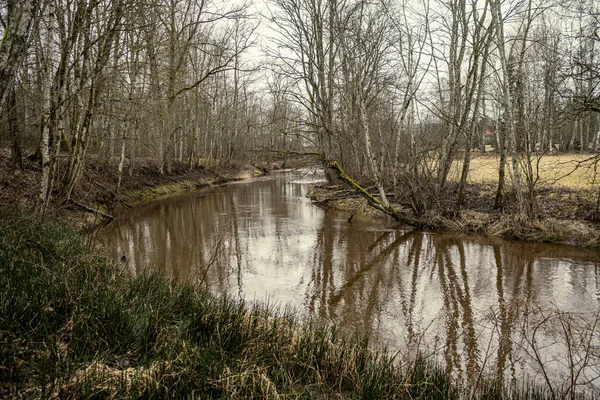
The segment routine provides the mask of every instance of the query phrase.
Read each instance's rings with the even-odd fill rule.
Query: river
[[[375,343],[383,344],[407,357],[414,357],[417,350],[443,363],[458,381],[476,386],[482,376],[498,376],[507,384],[531,381],[546,384],[547,379],[556,391],[565,391],[571,386],[600,394],[600,328],[596,325],[600,303],[600,253],[566,246],[529,244],[473,235],[424,232],[399,225],[391,220],[356,217],[348,223],[349,214],[322,210],[305,197],[310,186],[322,180],[322,174],[308,171],[296,171],[271,175],[162,199],[127,210],[96,236],[99,242],[114,259],[124,263],[135,273],[147,268],[159,269],[176,278],[207,285],[215,293],[281,307],[292,306],[299,315],[334,323],[347,332],[369,335]]]

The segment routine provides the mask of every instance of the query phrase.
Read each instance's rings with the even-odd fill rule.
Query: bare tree
[[[343,18],[344,29],[340,31],[341,43],[341,59],[345,89],[344,93],[345,101],[349,104],[348,108],[349,114],[343,117],[344,120],[356,120],[355,124],[350,124],[348,129],[354,129],[361,132],[364,155],[371,180],[376,184],[384,208],[390,206],[385,192],[383,171],[378,161],[383,156],[376,154],[373,144],[375,121],[371,118],[377,116],[373,107],[377,105],[376,100],[390,82],[385,69],[388,65],[390,44],[389,40],[388,21],[383,11],[375,7],[370,7],[363,2],[358,2],[350,11],[349,15]]]
[[[5,110],[8,122],[8,128],[11,139],[11,152],[12,164],[17,174],[23,170],[20,130],[18,119],[19,105],[17,101],[17,94],[14,85],[15,77],[27,52],[31,30],[40,8],[38,0],[21,1],[7,0],[0,12],[0,26],[3,36],[0,46],[0,108]]]
[[[333,158],[335,133],[334,122],[334,85],[337,55],[339,44],[336,39],[338,34],[335,29],[335,19],[340,14],[345,2],[338,2],[338,0],[317,1],[307,0],[275,0],[278,10],[269,17],[278,35],[272,42],[278,47],[269,50],[269,55],[274,61],[273,66],[278,73],[288,77],[296,83],[296,89],[288,94],[305,109],[309,116],[307,125],[316,138],[315,142],[324,162]]]
[[[0,25],[3,35],[0,45],[0,106],[4,105],[7,97],[14,82],[14,77],[20,65],[26,54],[31,30],[40,8],[40,4],[38,0],[6,0],[4,9],[0,10]]]
[[[521,174],[519,166],[519,161],[517,153],[517,134],[515,108],[513,97],[513,93],[511,93],[511,70],[509,67],[509,57],[506,51],[506,44],[504,26],[504,17],[499,0],[492,0],[491,7],[493,17],[497,27],[497,44],[501,68],[501,82],[502,94],[501,101],[504,108],[508,142],[508,147],[511,154],[513,179],[513,184],[516,195],[518,211],[518,215],[525,215],[526,212],[521,181]],[[526,22],[525,33],[520,41],[519,61],[517,67],[517,72],[518,76],[521,80],[517,82],[516,97],[524,95],[521,89],[522,79],[522,69],[526,44],[527,35],[531,20],[529,17]],[[528,4],[531,11],[531,0]]]

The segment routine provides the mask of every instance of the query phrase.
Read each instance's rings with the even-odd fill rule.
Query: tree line
[[[269,51],[273,72],[284,81],[284,96],[289,102],[302,105],[308,121],[301,127],[325,160],[347,182],[362,182],[374,186],[378,199],[365,194],[372,204],[398,219],[400,215],[390,208],[386,195],[390,191],[418,216],[439,208],[448,196],[448,181],[452,168],[460,167],[454,203],[459,210],[464,203],[472,152],[494,151],[499,157],[498,182],[494,208],[504,208],[507,190],[507,175],[511,178],[518,214],[529,217],[536,214],[535,189],[539,179],[538,164],[542,155],[558,151],[595,151],[599,144],[600,64],[596,55],[600,41],[600,6],[596,1],[501,0],[272,0],[278,6],[269,14],[276,33]]]
[[[123,0],[7,0],[1,4],[1,21],[4,37],[0,51],[0,72],[2,108],[2,128],[10,142],[15,171],[22,170],[23,149],[34,151],[42,172],[38,209],[43,212],[51,200],[61,202],[68,201],[90,162],[109,165],[118,176],[132,172],[138,159],[151,159],[161,173],[170,173],[175,162],[190,168],[231,162],[252,157],[251,149],[285,144],[268,125],[263,111],[265,99],[250,86],[257,68],[242,56],[253,44],[257,24],[248,10],[249,4],[188,0],[127,1]]]
[[[262,5],[201,0],[5,0],[0,3],[0,27],[4,35],[0,48],[0,98],[2,109],[0,126],[10,147],[15,171],[22,169],[23,156],[36,158],[42,171],[38,208],[42,212],[51,201],[68,201],[91,162],[108,165],[120,177],[133,171],[139,159],[153,159],[160,173],[171,173],[174,163],[189,168],[303,154],[315,155],[326,167],[334,162],[352,181],[371,186],[385,210],[392,194],[420,217],[446,199],[452,169],[460,165],[455,203],[459,209],[464,203],[472,152],[496,152],[499,162],[495,208],[503,208],[507,191],[514,190],[518,214],[529,216],[536,214],[535,189],[539,179],[537,166],[541,156],[554,151],[596,151],[600,140],[600,63],[596,54],[600,45],[600,5],[593,0],[479,0],[270,0]],[[257,38],[262,38],[264,58],[256,56]]]

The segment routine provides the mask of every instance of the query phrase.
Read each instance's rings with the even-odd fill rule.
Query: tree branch
[[[328,165],[329,168],[335,171],[340,179],[357,191],[364,198],[365,198],[370,206],[394,218],[395,220],[408,225],[419,228],[424,228],[428,226],[427,223],[410,217],[398,211],[390,205],[386,206],[378,199],[363,188],[344,172],[340,165],[336,161],[332,161]]]

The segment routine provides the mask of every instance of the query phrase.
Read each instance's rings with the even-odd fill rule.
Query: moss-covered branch
[[[390,205],[385,205],[378,199],[362,187],[349,176],[345,172],[337,162],[338,161],[333,161],[328,164],[328,167],[336,172],[339,178],[355,190],[364,198],[365,198],[370,206],[390,216],[398,221],[411,226],[421,228],[427,226],[422,221],[415,219],[400,212]]]

